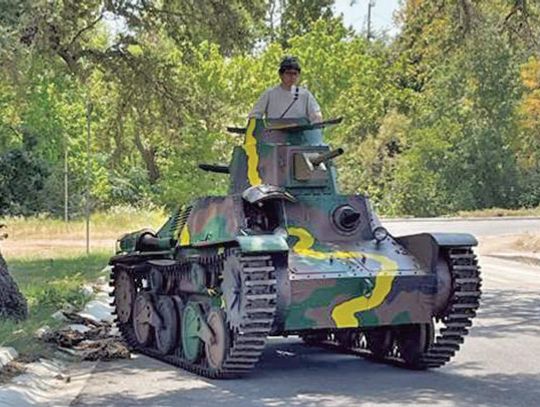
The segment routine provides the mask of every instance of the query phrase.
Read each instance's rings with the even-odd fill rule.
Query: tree
[[[21,148],[10,150],[0,155],[0,215],[27,215],[37,213],[41,211],[46,207],[43,198],[44,185],[49,171],[45,162],[44,162],[31,151],[35,145],[35,138],[32,134],[24,133],[25,145]]]
[[[271,31],[271,39],[273,40],[277,38],[284,48],[288,47],[290,39],[296,36],[301,36],[309,32],[313,23],[320,19],[326,20],[330,20],[334,18],[332,8],[334,4],[335,0],[270,0],[270,10],[276,10],[275,15],[279,10],[279,24],[275,34]],[[271,16],[272,23],[275,16]]]

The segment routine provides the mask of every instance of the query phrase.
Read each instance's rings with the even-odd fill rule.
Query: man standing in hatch
[[[249,115],[250,118],[261,118],[265,117],[269,119],[292,118],[307,118],[311,123],[322,122],[322,117],[321,110],[313,95],[306,89],[296,85],[299,79],[301,68],[295,57],[287,56],[281,61],[278,72],[281,80],[281,84],[266,90],[259,99],[252,110]]]

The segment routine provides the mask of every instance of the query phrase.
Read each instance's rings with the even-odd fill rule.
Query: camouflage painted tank
[[[201,169],[231,175],[229,195],[203,197],[176,211],[159,231],[144,230],[125,235],[118,241],[118,254],[111,259],[114,300],[119,328],[132,348],[210,378],[235,377],[251,370],[260,358],[268,336],[299,335],[307,344],[337,347],[348,353],[353,352],[406,367],[421,369],[443,366],[459,349],[479,305],[480,291],[479,267],[471,248],[477,243],[473,236],[465,234],[421,234],[393,237],[382,227],[366,196],[339,194],[333,160],[343,152],[340,148],[333,151],[323,142],[322,129],[330,122],[313,125],[291,121],[265,121],[252,119],[246,129],[229,129],[245,134],[244,144],[234,149],[230,165],[201,165]]]

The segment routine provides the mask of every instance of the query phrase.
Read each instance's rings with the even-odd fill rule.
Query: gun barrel
[[[318,156],[314,158],[310,159],[311,163],[315,166],[317,166],[326,161],[337,157],[343,154],[344,152],[343,148],[339,148],[334,150],[333,150],[326,153],[323,153]]]

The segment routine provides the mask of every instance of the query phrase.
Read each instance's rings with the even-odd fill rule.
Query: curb
[[[99,362],[84,362],[76,364],[70,364],[57,359],[48,360],[43,359],[39,361],[26,365],[27,373],[15,377],[7,384],[0,386],[0,407],[28,407],[32,406],[53,407],[69,407],[81,392],[92,374],[95,368]],[[107,283],[108,277],[105,277],[94,299],[89,302],[79,314],[93,320],[111,321],[114,317],[111,313],[112,308],[109,304],[108,292],[110,289]],[[6,364],[13,360],[18,354],[14,348],[0,348],[0,369]],[[110,269],[106,266],[101,272],[106,272]]]
[[[19,356],[17,352],[14,348],[10,347],[0,347],[0,370]]]
[[[26,365],[27,372],[12,379],[9,384],[0,387],[0,406],[5,407],[69,407],[84,388],[98,362],[87,362],[77,366],[77,370],[71,370],[62,362],[55,360],[43,360]]]

